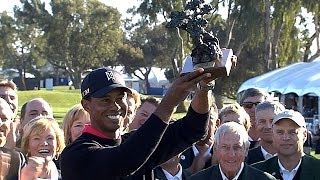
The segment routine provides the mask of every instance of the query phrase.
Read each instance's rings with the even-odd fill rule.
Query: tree
[[[169,45],[171,39],[170,34],[166,30],[163,24],[151,27],[145,26],[141,26],[135,29],[129,37],[124,44],[122,48],[119,49],[118,56],[118,61],[125,66],[126,72],[130,74],[133,74],[141,80],[145,80],[146,85],[147,90],[150,86],[148,79],[149,73],[151,72],[151,68],[156,66],[163,68],[169,67],[168,59],[170,59],[170,54],[172,54],[172,50]],[[134,72],[139,71],[143,76],[142,78],[138,73]]]
[[[76,89],[80,88],[81,78],[81,73],[88,69],[107,64],[113,63],[116,57],[117,51],[120,46],[123,33],[120,28],[121,23],[120,20],[121,15],[117,10],[106,5],[96,0],[67,1],[53,0],[50,2],[52,13],[45,9],[45,5],[38,0],[30,2],[27,0],[22,0],[22,2],[24,9],[20,11],[20,15],[29,20],[29,23],[36,23],[41,27],[46,38],[46,47],[43,52],[47,60],[54,66],[65,70],[71,78]]]
[[[32,70],[40,68],[44,63],[42,57],[39,53],[42,49],[44,40],[39,30],[36,25],[32,24],[25,24],[23,19],[15,13],[15,17],[10,16],[4,12],[2,13],[0,18],[1,28],[0,32],[2,37],[0,37],[2,44],[1,49],[2,55],[4,58],[4,66],[10,68],[14,68],[18,70],[20,79],[19,86],[20,90],[26,90],[25,77],[25,73]],[[16,13],[17,8],[15,8]]]

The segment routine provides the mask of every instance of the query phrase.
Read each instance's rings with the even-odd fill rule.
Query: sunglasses
[[[240,105],[245,108],[250,109],[254,106],[252,105],[255,105],[255,107],[260,103],[262,102],[245,102]]]

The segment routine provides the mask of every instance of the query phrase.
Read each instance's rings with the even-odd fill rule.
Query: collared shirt
[[[179,170],[177,174],[173,176],[174,175],[172,175],[167,171],[165,169],[161,168],[165,175],[167,179],[168,180],[182,180],[182,167],[179,163]]]
[[[224,173],[223,173],[221,169],[220,165],[219,163],[219,168],[222,178],[222,180],[237,180],[239,177],[244,167],[244,163],[242,161],[240,169],[236,175],[233,179],[228,179]]]
[[[108,139],[113,139],[105,135],[101,132],[91,126],[91,124],[86,124],[83,131],[84,133],[88,133],[96,136],[101,138]]]
[[[211,157],[211,152],[210,152],[213,145],[213,142],[208,148],[205,153],[205,156]],[[192,149],[195,157],[199,154],[199,152],[196,146],[194,145],[192,145]]]
[[[251,141],[257,141],[257,142],[261,140],[261,138],[256,139],[258,140],[254,140],[249,136],[248,135],[248,140]]]
[[[269,159],[277,155],[278,154],[272,154],[268,152],[261,146],[259,147],[261,147],[261,151],[263,155],[265,160]]]
[[[284,168],[280,161],[279,160],[278,158],[278,162],[280,169],[280,173],[283,179],[284,180],[292,180],[296,174],[301,164],[302,158],[300,158],[300,160],[298,164],[294,169],[290,171]]]

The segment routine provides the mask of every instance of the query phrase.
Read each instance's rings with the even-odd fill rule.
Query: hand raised
[[[33,156],[28,158],[27,165],[21,169],[21,180],[32,180],[36,178],[49,179],[51,178],[51,171],[50,166],[51,160],[47,158]]]
[[[211,74],[209,73],[204,73],[204,69],[202,68],[200,68],[196,70],[178,78],[173,82],[171,86],[168,90],[165,97],[163,98],[165,99],[168,97],[172,104],[176,106],[177,105],[186,98],[189,93],[195,86],[195,85],[201,81],[205,80],[210,79]]]

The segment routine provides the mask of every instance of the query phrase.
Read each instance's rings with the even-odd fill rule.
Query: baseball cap
[[[83,80],[81,86],[81,92],[82,98],[86,98],[91,97],[100,98],[104,96],[112,90],[116,88],[124,88],[126,91],[131,92],[129,88],[125,86],[125,82],[122,76],[122,74],[117,71],[107,67],[103,67],[94,70],[89,73]]]
[[[298,126],[302,127],[306,127],[306,123],[304,118],[301,114],[300,112],[296,111],[289,109],[291,110],[286,109],[288,110],[285,110],[276,115],[273,120],[272,125],[273,125],[282,119],[289,119],[296,123]]]

